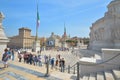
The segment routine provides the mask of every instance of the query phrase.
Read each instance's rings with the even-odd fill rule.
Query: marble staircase
[[[50,76],[48,77],[43,76],[45,75],[44,71],[38,69],[41,69],[37,67],[36,71],[35,68],[32,68],[37,66],[35,66],[27,65],[28,66],[30,67],[28,68],[26,68],[26,65],[22,65],[20,63],[19,65],[15,63],[14,64],[10,64],[10,67],[3,69],[0,68],[0,80],[76,80],[76,77],[71,79],[71,76],[73,76],[73,74],[63,73],[56,71],[50,71]],[[120,80],[120,69],[110,69],[112,70],[101,71],[93,73],[86,74],[80,77],[80,80]],[[76,76],[75,74],[74,76]],[[15,64],[17,65],[14,65]],[[25,67],[22,67],[23,66]]]
[[[79,79],[82,80],[120,80],[120,69],[111,69],[113,70],[108,70],[94,73],[86,74]]]

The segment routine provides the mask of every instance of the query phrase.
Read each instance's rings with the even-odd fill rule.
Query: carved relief
[[[95,31],[91,31],[90,34],[91,40],[95,41],[96,40],[103,40],[104,36],[104,28],[99,28],[99,29]]]
[[[115,29],[114,27],[114,33],[115,39],[120,39],[120,27],[116,27]]]

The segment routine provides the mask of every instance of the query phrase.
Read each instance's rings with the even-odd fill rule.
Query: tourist
[[[65,61],[64,58],[62,58],[61,63],[61,72],[64,72],[65,65]]]
[[[38,55],[38,65],[41,66],[42,66],[42,60],[41,55]]]
[[[27,62],[32,65],[33,57],[32,59],[33,55],[30,53],[28,57],[28,61]]]
[[[55,63],[55,67],[57,71],[58,63],[58,59],[56,59]]]
[[[49,56],[44,55],[45,65],[47,63],[48,57]]]
[[[53,69],[54,65],[54,58],[52,58],[51,61],[51,69]]]
[[[33,62],[34,66],[37,65],[38,59],[36,55],[33,55]]]
[[[60,54],[58,54],[58,58],[60,61]]]
[[[21,53],[18,53],[18,58],[20,63],[22,59],[22,57]]]
[[[12,61],[14,61],[14,50],[12,48],[11,55]]]
[[[59,59],[59,66],[61,69],[61,61],[63,60]]]
[[[4,68],[7,68],[8,66],[8,62],[9,58],[8,49],[5,49],[3,55],[2,54],[2,59],[4,66]]]
[[[24,60],[24,63],[27,63],[28,57],[28,55],[26,51],[23,56]]]
[[[48,59],[49,57],[49,62],[51,59],[51,55],[49,53]]]
[[[11,58],[12,56],[12,49],[9,49],[7,53],[8,53],[9,57],[9,59],[13,59]]]
[[[18,55],[20,52],[20,50],[18,50]]]

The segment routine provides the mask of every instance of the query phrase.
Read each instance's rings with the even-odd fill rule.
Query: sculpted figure
[[[104,37],[103,33],[104,35],[104,28],[101,28],[98,30],[99,34],[99,40],[103,40],[103,35]]]
[[[120,39],[120,28],[118,27],[117,26],[114,30],[115,36],[114,34],[115,38],[116,39]]]

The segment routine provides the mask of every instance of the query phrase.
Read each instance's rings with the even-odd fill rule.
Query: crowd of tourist
[[[51,69],[57,69],[55,70],[59,69],[62,69],[63,72],[65,67],[65,61],[63,57],[62,59],[60,54],[56,54],[56,57],[51,57],[51,55],[45,55],[37,54],[33,54],[29,52],[23,51],[25,52],[21,52],[18,50],[16,55],[17,55],[18,61],[19,62],[25,62],[23,63],[28,64],[36,66],[41,66],[45,64],[46,65],[47,65],[47,61],[49,61],[50,66],[51,64]],[[4,66],[4,68],[8,67],[8,61],[10,60],[14,61],[15,57],[17,57],[15,55],[15,51],[13,49],[9,49],[8,51],[7,47],[4,51],[4,53],[2,55],[2,59]]]
[[[43,55],[45,56],[38,54],[34,54],[26,52],[20,53],[18,50],[18,61],[21,62],[23,61],[25,63],[36,66],[42,66],[44,63],[46,66],[48,60],[50,65],[51,65],[51,69],[56,68],[54,69],[58,69],[60,67],[62,69],[64,69],[65,65],[65,61],[63,57],[62,59],[60,56],[60,54],[56,55],[56,58],[50,56],[52,55]]]

